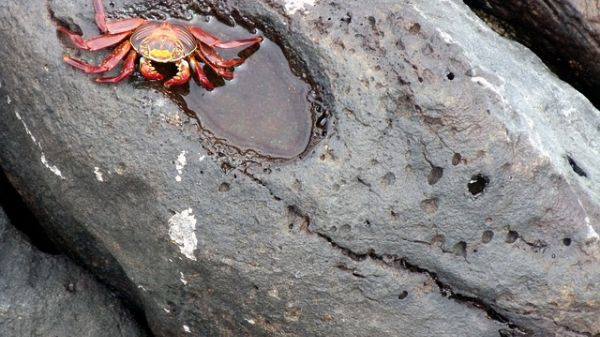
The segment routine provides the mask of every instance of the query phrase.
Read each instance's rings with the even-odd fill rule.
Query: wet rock
[[[600,66],[597,61],[600,57],[600,50],[598,37],[600,32],[600,24],[597,19],[600,14],[600,3],[596,0],[587,1],[561,0],[546,1],[540,0],[531,1],[517,0],[465,0],[465,2],[475,10],[493,27],[500,32],[525,44],[535,52],[562,78],[572,84],[582,92],[597,106],[600,102],[597,94],[600,88]]]
[[[30,244],[8,221],[3,210],[0,211],[0,336],[78,336],[95,337],[116,336],[121,337],[146,336],[120,301],[90,274],[74,264],[72,260],[64,256],[42,253]]]
[[[585,336],[599,333],[598,198],[597,112],[583,96],[558,79],[528,50],[497,35],[460,1],[423,0],[416,3],[319,2],[215,1],[213,15],[254,24],[282,46],[294,67],[302,70],[322,95],[330,112],[327,136],[302,158],[289,163],[241,166],[226,155],[212,152],[192,121],[159,91],[135,85],[135,79],[116,86],[102,86],[60,62],[66,45],[56,35],[43,6],[30,6],[11,0],[0,3],[0,11],[11,14],[0,19],[0,37],[9,46],[0,51],[0,102],[0,162],[54,239],[130,298],[146,315],[155,335],[252,336]],[[187,18],[210,7],[183,1],[142,3],[114,2],[116,15],[152,12]],[[79,25],[86,34],[95,33],[89,1],[53,1],[49,4],[56,18]]]

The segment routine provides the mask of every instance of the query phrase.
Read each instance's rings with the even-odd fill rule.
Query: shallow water
[[[258,49],[243,51],[242,55],[256,51],[247,58],[245,63],[235,69],[235,78],[230,81],[220,81],[223,85],[210,92],[193,82],[190,82],[189,92],[176,92],[180,97],[179,101],[185,102],[184,109],[196,115],[202,127],[230,146],[237,148],[243,152],[252,150],[263,156],[278,158],[292,158],[301,154],[307,147],[311,138],[313,125],[312,106],[308,98],[311,89],[309,85],[293,74],[285,57],[279,46],[265,38]],[[251,33],[241,27],[229,27],[212,18],[209,22],[199,21],[193,23],[225,40],[251,37]],[[240,50],[217,50],[226,58],[236,57]]]

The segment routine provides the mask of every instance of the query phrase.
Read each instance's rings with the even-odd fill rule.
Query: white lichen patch
[[[299,11],[306,13],[308,12],[305,7],[308,6],[314,6],[316,2],[316,0],[285,0],[285,4],[284,5],[286,12],[290,15],[292,15]]]
[[[570,117],[572,113],[577,112],[577,110],[575,108],[571,107],[567,109],[565,109],[561,111],[564,116],[566,117]]]
[[[62,179],[66,179],[62,174],[61,170],[56,166],[49,163],[44,154],[43,152],[41,156],[41,161],[43,165],[47,168],[54,174]]]
[[[196,250],[198,241],[195,234],[196,224],[196,219],[191,208],[188,209],[174,215],[168,220],[169,228],[169,235],[171,240],[178,245],[181,253],[189,259],[195,261],[194,251]]]
[[[167,100],[165,98],[161,97],[159,98],[158,98],[154,101],[154,105],[157,107],[161,108],[165,106],[167,104]]]
[[[183,328],[184,332],[189,333],[191,333],[191,329],[186,325],[183,325]]]
[[[101,172],[99,167],[94,167],[94,173],[96,177],[96,178],[99,182],[103,182],[105,181],[104,178],[103,173]]]
[[[186,151],[182,151],[179,155],[176,161],[176,169],[178,173],[178,174],[175,178],[177,182],[181,182],[182,178],[183,170],[187,164],[187,161],[186,156],[187,152]]]
[[[11,97],[7,95],[6,100],[8,105],[10,105],[12,102],[11,98],[9,98]]]
[[[180,127],[184,124],[178,112],[173,112],[167,114],[161,113],[160,115],[162,119],[163,120],[169,124],[175,126]]]

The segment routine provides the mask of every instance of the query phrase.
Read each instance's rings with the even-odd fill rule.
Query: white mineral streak
[[[307,12],[305,8],[305,6],[309,5],[310,6],[314,6],[316,2],[316,0],[285,0],[285,4],[284,6],[286,11],[289,15],[293,15],[294,14],[298,11]]]
[[[18,120],[21,121],[22,124],[25,130],[27,135],[29,135],[33,142],[41,149],[41,146],[37,141],[35,137],[31,132],[25,122],[22,118],[19,113],[15,111],[15,114]]]
[[[591,224],[591,222],[587,211],[582,201],[578,197],[577,201],[582,210],[585,215],[584,221],[586,226],[586,241],[589,242],[599,241],[600,237],[600,236]],[[571,188],[574,194],[575,193],[576,193],[573,188]]]
[[[504,99],[504,96],[501,89],[496,86],[492,84],[486,79],[482,77],[472,77],[471,80],[472,82],[476,83],[493,92],[501,98]]]
[[[187,163],[186,155],[187,153],[186,151],[182,151],[179,155],[176,162],[176,169],[178,173],[178,174],[175,178],[177,182],[181,182],[182,180],[183,169],[184,169]]]
[[[178,245],[181,253],[189,259],[195,261],[194,251],[196,250],[198,241],[195,234],[196,224],[196,219],[191,208],[188,209],[174,215],[168,220],[169,228],[169,235],[172,241]]]
[[[456,43],[450,34],[439,29],[439,28],[435,29],[437,30],[440,36],[444,41],[445,43],[450,44],[454,44]]]
[[[62,174],[61,170],[56,166],[50,164],[46,157],[44,153],[41,145],[31,131],[19,113],[15,110],[15,114],[17,118],[22,124],[24,128],[26,133],[37,147],[38,147],[41,153],[41,157],[40,159],[42,164],[47,168],[54,174],[62,179],[66,179]]]
[[[590,241],[595,241],[600,239],[600,236],[593,227],[590,222],[589,217],[586,217],[585,220],[587,227],[587,234],[586,239]]]
[[[104,180],[103,173],[101,172],[99,167],[95,167],[94,169],[94,173],[96,177],[96,179],[100,182],[104,182]]]
[[[54,165],[51,165],[47,160],[43,152],[42,152],[41,156],[41,160],[42,164],[46,167],[53,173],[62,179],[65,179],[60,170],[59,168]]]
[[[181,271],[180,273],[180,281],[185,285],[189,284],[188,283],[184,276],[184,275]]]

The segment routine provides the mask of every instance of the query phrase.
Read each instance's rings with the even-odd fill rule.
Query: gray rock
[[[0,51],[0,101],[8,102],[0,109],[0,162],[55,240],[106,280],[127,294],[145,313],[156,336],[190,335],[215,336],[587,336],[599,333],[598,198],[597,112],[583,96],[559,80],[528,50],[495,34],[459,1],[315,2],[295,11],[291,1],[215,1],[215,15],[227,19],[231,11],[238,20],[250,20],[277,41],[320,90],[331,113],[328,135],[300,159],[270,167],[238,166],[236,160],[205,150],[212,147],[192,123],[170,124],[166,115],[188,120],[160,91],[130,82],[114,86],[96,85],[89,77],[62,64],[61,55],[67,47],[58,40],[45,8],[11,0],[1,3],[0,38],[8,46]],[[87,35],[95,32],[89,0],[53,1],[49,5],[56,17],[79,25]],[[168,12],[177,17],[191,17],[189,10],[199,11],[204,3],[170,2],[162,7],[151,1],[128,6],[115,1],[117,14]]]
[[[89,273],[73,263],[69,258],[59,255],[50,255],[40,252],[27,241],[23,237],[8,221],[2,209],[0,209],[0,335],[8,337],[48,336],[122,337],[147,336],[137,324],[131,315],[115,296],[102,285]]]
[[[598,107],[600,103],[597,97],[597,93],[600,86],[600,66],[597,61],[600,56],[600,49],[597,36],[600,32],[600,23],[597,19],[600,14],[599,1],[557,0],[548,1],[540,0],[464,0],[470,6],[496,30],[521,42],[530,48],[563,79],[573,85],[590,99]]]

